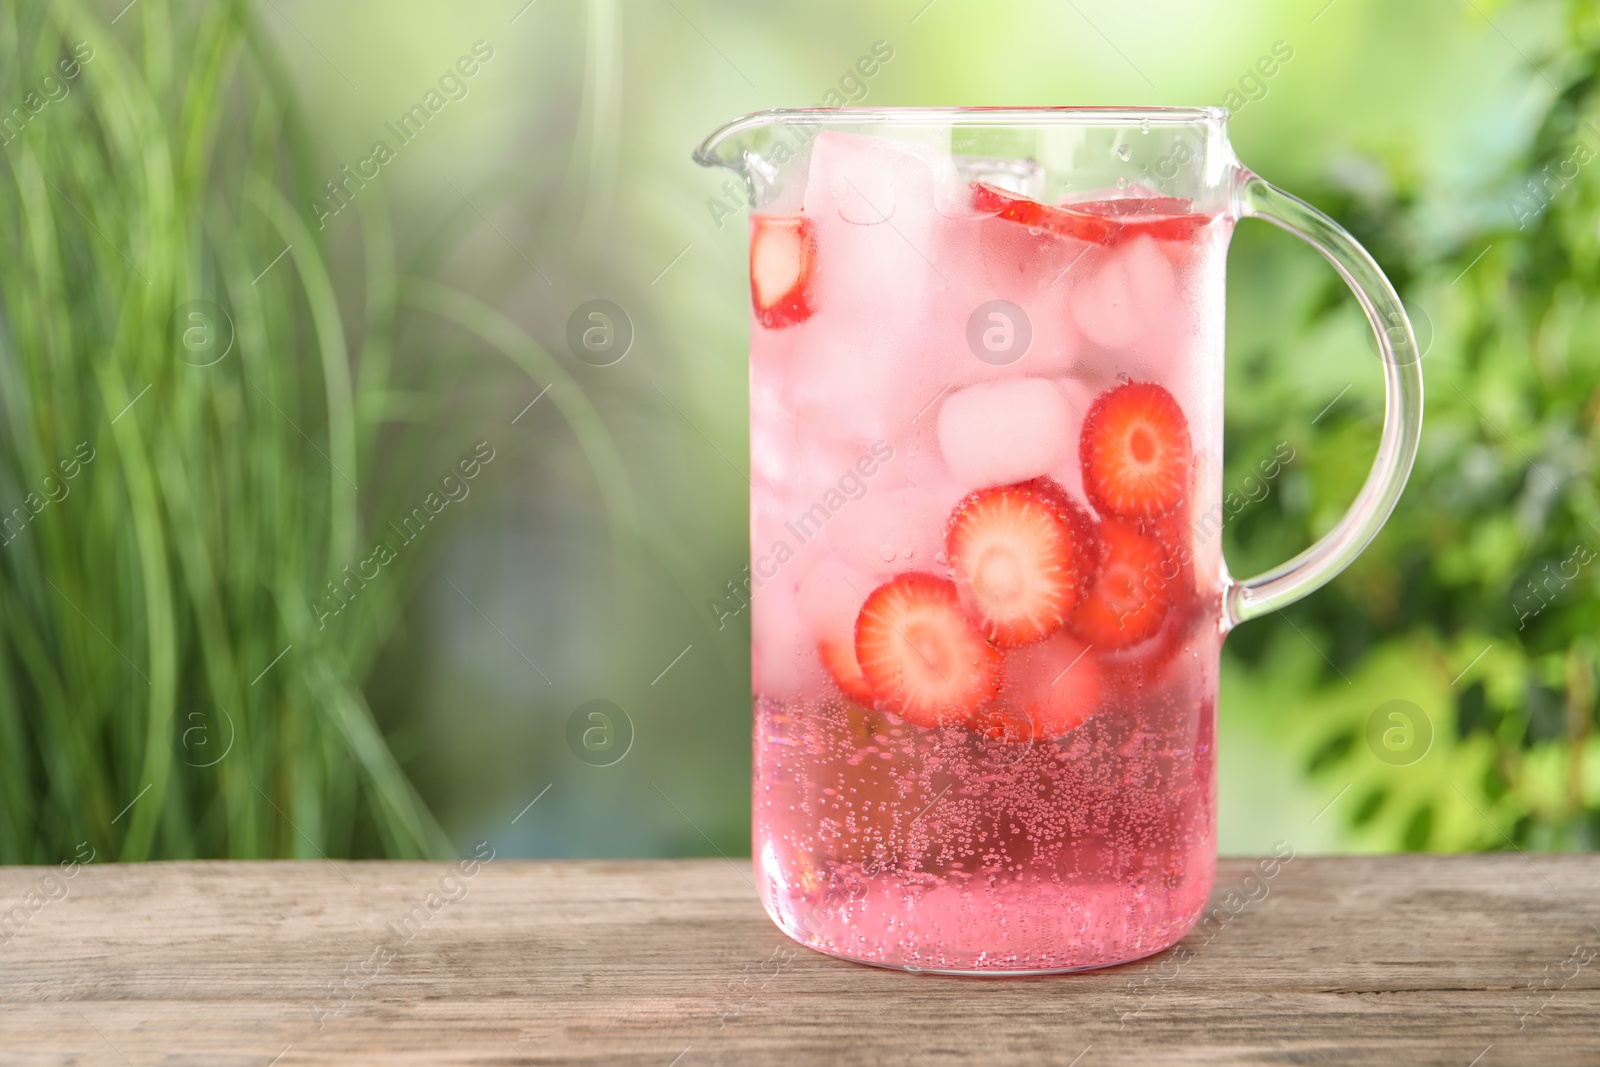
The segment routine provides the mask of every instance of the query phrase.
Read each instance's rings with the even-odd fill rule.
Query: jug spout
[[[730,122],[710,134],[694,151],[693,158],[700,165],[731,170],[745,179],[752,204],[779,185],[786,165],[804,153],[806,147],[823,125],[814,112],[802,109],[773,109],[745,115]]]
[[[727,123],[709,135],[694,149],[693,158],[699,165],[710,167],[722,167],[744,175],[749,173],[751,158],[759,159],[761,152],[769,146],[774,131],[784,120],[785,112],[777,109],[744,115]]]

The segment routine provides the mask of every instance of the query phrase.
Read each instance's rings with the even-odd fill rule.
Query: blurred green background
[[[724,120],[759,108],[845,101],[869,104],[1215,104],[1233,107],[1233,144],[1250,167],[1336,216],[1372,250],[1414,313],[1429,387],[1424,448],[1400,510],[1366,556],[1325,591],[1230,636],[1222,672],[1219,836],[1224,852],[1341,851],[1594,848],[1600,841],[1600,754],[1594,702],[1600,532],[1593,445],[1600,408],[1599,229],[1599,19],[1590,3],[1110,3],[734,3],[730,0],[170,3],[0,0],[0,418],[0,507],[9,519],[0,547],[0,862],[57,861],[86,840],[113,857],[444,854],[488,837],[504,855],[639,856],[748,853],[749,620],[715,610],[746,566],[745,234],[741,216],[719,222],[725,176],[693,167],[689,149]],[[1291,238],[1252,222],[1237,233],[1229,262],[1228,487],[1287,440],[1297,458],[1224,532],[1234,573],[1253,573],[1290,556],[1336,522],[1370,466],[1382,413],[1379,368],[1355,306],[1327,266]],[[610,300],[632,326],[627,357],[602,368],[571,355],[568,322],[590,300]],[[620,758],[606,766],[570,739],[602,699]],[[851,72],[882,41],[893,55],[870,80]],[[391,130],[421,102],[428,119]]]

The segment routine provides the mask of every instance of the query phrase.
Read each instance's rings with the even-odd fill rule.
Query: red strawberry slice
[[[1168,391],[1155,383],[1129,382],[1099,396],[1084,420],[1080,443],[1084,491],[1099,512],[1126,518],[1155,518],[1172,511],[1184,501],[1190,477],[1192,447],[1187,421],[1180,406]]]
[[[1163,241],[1186,240],[1209,221],[1211,217],[1193,212],[1191,200],[1159,196],[1073,202],[1053,206],[1017,196],[982,182],[974,184],[972,204],[975,210],[1086,242],[1104,244],[1141,234]]]
[[[1175,606],[1194,597],[1196,588],[1194,575],[1195,535],[1189,503],[1186,498],[1180,505],[1164,515],[1151,519],[1131,520],[1136,530],[1156,539],[1162,546],[1164,557],[1161,573],[1168,581],[1171,601]]]
[[[1121,225],[1117,222],[1099,215],[1084,214],[1048,205],[1011,194],[985,183],[974,183],[972,204],[975,210],[1063,236],[1093,243],[1108,244],[1115,238]]]
[[[1082,724],[1098,710],[1103,687],[1101,664],[1091,649],[1073,636],[1063,632],[1040,644],[1008,653],[1006,664],[1006,687],[1014,693],[1029,717],[1033,737],[1042,739],[1060,736]]]
[[[838,688],[853,702],[869,705],[873,702],[873,694],[857,661],[853,641],[844,641],[825,639],[818,643],[819,659]]]
[[[1071,632],[1098,649],[1122,649],[1148,639],[1160,629],[1171,604],[1171,561],[1159,539],[1140,532],[1134,524],[1110,517],[1101,523],[1097,534],[1102,548],[1101,562],[1088,595],[1081,601],[1070,622]]]
[[[1079,602],[1091,567],[1086,520],[1059,486],[1043,480],[975,491],[963,500],[953,512],[947,532],[947,548],[960,600],[985,636],[1002,649],[1041,641],[1060,628]]]
[[[968,721],[974,710],[995,697],[1001,684],[1002,655],[984,640],[962,611],[955,584],[926,573],[912,572],[899,575],[870,593],[856,623],[856,659],[873,695],[875,705],[918,725],[930,727]]]
[[[770,329],[782,328],[806,320],[814,310],[810,303],[809,282],[815,265],[816,243],[812,220],[803,216],[756,216],[752,217],[750,260],[752,298],[756,316],[762,325]]]
[[[1209,216],[1193,212],[1190,199],[1152,196],[1063,203],[1060,208],[1066,211],[1118,219],[1121,223],[1120,236],[1147,235],[1158,241],[1184,241],[1192,237],[1196,231],[1211,221]]]
[[[1144,216],[1182,216],[1191,214],[1192,203],[1189,199],[1154,195],[1080,201],[1063,201],[1060,206],[1074,211],[1118,218],[1136,218]]]

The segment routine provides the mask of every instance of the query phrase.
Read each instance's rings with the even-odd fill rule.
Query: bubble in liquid
[[[1116,376],[1116,380],[1123,385],[1129,384],[1131,381],[1129,374],[1125,371],[1119,371]]]
[[[1150,133],[1151,128],[1150,121],[1147,119],[1140,119],[1139,126],[1141,133],[1146,134]]]
[[[914,556],[914,549],[909,545],[902,549],[899,555],[902,560],[911,560]]]
[[[885,562],[893,562],[897,554],[896,549],[891,544],[885,543],[880,545],[879,552],[880,558]]]
[[[1122,160],[1127,161],[1131,155],[1131,150],[1128,144],[1124,143],[1118,145],[1116,149],[1116,153]]]
[[[1119,176],[1117,180],[1117,187],[1120,189],[1126,189],[1129,185],[1128,179],[1124,176]]]

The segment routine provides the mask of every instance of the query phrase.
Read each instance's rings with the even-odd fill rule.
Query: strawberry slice
[[[779,329],[808,319],[814,309],[810,304],[809,281],[815,265],[816,243],[812,220],[803,216],[757,216],[752,216],[752,231],[750,245],[750,266],[752,297],[756,318],[768,329]]]
[[[824,639],[818,643],[819,659],[838,688],[854,703],[869,705],[873,702],[872,689],[868,684],[857,661],[853,642]]]
[[[1101,560],[1091,588],[1072,616],[1069,629],[1080,638],[1099,649],[1122,649],[1148,639],[1160,629],[1171,604],[1171,564],[1166,549],[1156,537],[1141,533],[1135,524],[1110,517],[1101,523],[1097,535],[1102,548]]]
[[[947,531],[946,545],[960,600],[988,639],[1003,648],[1039,642],[1060,628],[1079,602],[1091,567],[1086,519],[1060,486],[1042,480],[980,490],[969,495],[954,509]]]
[[[963,612],[955,584],[929,574],[909,571],[874,589],[865,602],[856,624],[856,659],[880,709],[894,712],[913,724],[930,727],[968,721],[975,709],[992,699],[1000,691],[1002,655],[984,640]]]
[[[1189,503],[1186,498],[1180,505],[1164,515],[1151,519],[1136,520],[1132,523],[1138,531],[1154,538],[1161,544],[1164,554],[1161,574],[1169,581],[1171,602],[1175,605],[1192,599],[1196,593],[1194,570],[1195,537]]]
[[[1211,221],[1210,216],[1193,212],[1191,200],[1182,198],[1151,196],[1063,203],[1060,210],[1117,219],[1121,222],[1120,235],[1127,237],[1143,234],[1159,241],[1182,241],[1190,239],[1199,229]]]
[[[986,183],[973,184],[973,207],[977,211],[1071,238],[1092,243],[1109,244],[1116,236],[1120,226],[1115,220],[1092,214],[1082,214],[1013,195]]]
[[[1158,196],[1068,202],[1053,206],[1017,196],[985,183],[974,183],[972,203],[975,210],[1082,241],[1106,245],[1127,237],[1143,234],[1162,241],[1185,241],[1211,220],[1209,216],[1192,212],[1192,202],[1186,199]]]
[[[1098,710],[1103,688],[1102,669],[1097,657],[1090,648],[1070,634],[1063,632],[1040,644],[1008,652],[1006,664],[1006,687],[1013,691],[1028,716],[1033,738],[1041,739],[1061,736],[1080,725]]]
[[[1184,501],[1190,475],[1192,446],[1187,421],[1179,404],[1165,388],[1150,382],[1128,382],[1099,396],[1084,419],[1080,443],[1084,491],[1100,513],[1127,518],[1155,518],[1174,510]]]
[[[1189,199],[1154,195],[1083,201],[1064,201],[1060,206],[1074,211],[1117,218],[1125,218],[1145,216],[1178,216],[1191,215],[1192,203]]]

